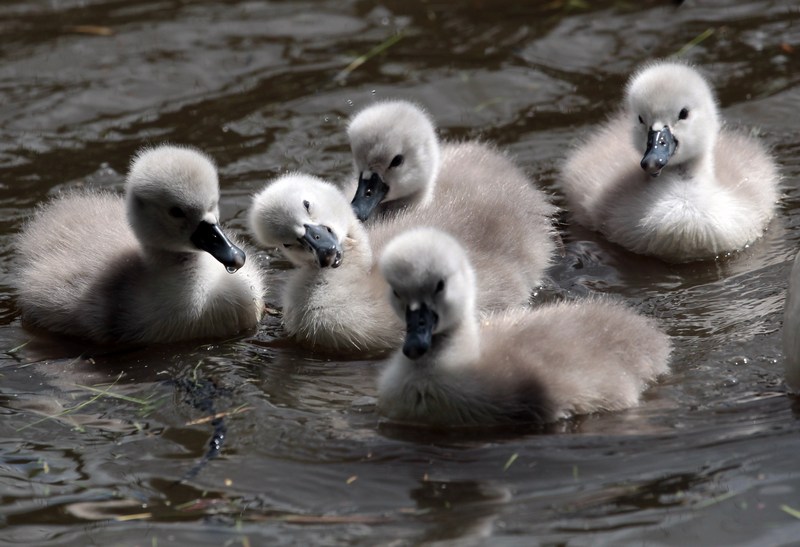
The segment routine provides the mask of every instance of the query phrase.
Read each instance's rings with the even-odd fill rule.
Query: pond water
[[[0,361],[0,544],[73,545],[451,544],[552,545],[789,545],[800,538],[800,401],[788,395],[782,379],[781,328],[786,278],[800,239],[800,8],[796,1],[597,1],[373,1],[6,0],[0,7]],[[640,62],[679,53],[702,67],[716,86],[724,117],[733,124],[759,129],[781,164],[785,182],[779,213],[763,239],[737,255],[678,267],[632,255],[561,218],[565,250],[534,302],[604,292],[624,299],[641,312],[656,316],[674,341],[673,374],[648,391],[642,405],[630,411],[583,417],[537,432],[458,435],[388,427],[374,413],[377,361],[332,361],[282,340],[278,311],[269,315],[257,331],[226,342],[171,345],[124,352],[90,348],[23,329],[9,282],[12,237],[36,205],[64,188],[85,185],[121,190],[130,155],[143,144],[167,141],[193,145],[213,155],[220,167],[223,221],[242,233],[250,197],[267,179],[287,170],[302,170],[337,179],[351,174],[344,127],[353,111],[379,98],[408,97],[429,107],[446,138],[484,138],[503,146],[564,206],[555,185],[559,163],[572,144],[614,109],[628,75]],[[263,261],[275,288],[285,280],[287,263],[265,252],[249,258]]]

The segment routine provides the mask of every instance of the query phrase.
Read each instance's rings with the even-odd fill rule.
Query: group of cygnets
[[[285,334],[307,348],[358,356],[392,352],[378,381],[378,411],[392,421],[448,427],[550,422],[571,415],[636,406],[645,387],[669,369],[670,341],[652,320],[604,297],[529,307],[530,294],[539,286],[556,250],[555,206],[507,155],[483,142],[439,142],[432,119],[417,104],[391,99],[364,108],[351,119],[347,130],[357,176],[337,184],[301,172],[279,176],[254,197],[248,220],[253,237],[264,248],[277,248],[295,266],[281,296]],[[39,208],[16,240],[18,304],[26,324],[103,343],[145,343],[228,336],[258,325],[264,309],[265,275],[245,255],[240,242],[226,236],[219,226],[219,187],[214,163],[200,151],[165,145],[140,151],[132,161],[124,198],[98,191],[70,192]],[[573,219],[632,251],[678,262],[711,258],[747,246],[762,234],[778,202],[779,174],[773,159],[754,138],[723,128],[711,87],[695,69],[681,62],[663,61],[646,65],[630,78],[620,111],[571,151],[558,180]],[[800,321],[800,294],[793,314]]]

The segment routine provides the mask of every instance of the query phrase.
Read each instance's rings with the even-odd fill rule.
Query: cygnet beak
[[[417,309],[406,308],[406,336],[402,351],[409,359],[417,359],[426,353],[430,348],[432,340],[432,334],[438,321],[438,317],[435,312],[428,307],[424,302]]]
[[[224,265],[229,273],[233,273],[242,267],[245,263],[246,256],[244,252],[230,241],[225,235],[218,224],[212,224],[206,221],[201,221],[189,240],[198,248],[207,252]]]
[[[358,219],[364,223],[389,192],[389,187],[378,174],[373,172],[369,178],[365,178],[362,172],[359,178],[359,181],[355,196],[352,201],[351,205]]]
[[[305,224],[305,233],[298,240],[302,245],[314,254],[320,267],[330,267],[335,268],[339,267],[342,262],[343,252],[341,246],[332,230],[326,226],[320,225]]]
[[[652,129],[648,132],[647,147],[640,164],[643,170],[644,170],[653,177],[657,177],[666,165],[676,149],[677,142],[674,138],[668,126],[664,126],[661,130],[657,131]]]

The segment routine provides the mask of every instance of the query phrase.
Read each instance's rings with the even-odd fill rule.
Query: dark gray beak
[[[677,143],[672,134],[668,126],[664,126],[660,131],[651,130],[648,132],[647,147],[643,158],[640,164],[643,170],[644,170],[653,177],[657,177],[666,165],[676,149]]]
[[[327,226],[317,225],[305,224],[305,234],[297,240],[315,255],[321,268],[328,267],[336,268],[342,263],[342,249],[334,233]]]
[[[244,265],[246,257],[245,253],[231,242],[225,235],[218,224],[211,224],[202,220],[192,235],[190,239],[195,246],[200,249],[207,252],[224,265],[229,273],[234,273]]]
[[[416,359],[422,356],[430,349],[432,340],[432,333],[438,321],[438,317],[424,302],[417,310],[406,309],[406,336],[402,351],[409,359]]]
[[[352,201],[351,205],[358,219],[363,222],[367,220],[388,193],[389,187],[377,173],[373,173],[369,179],[359,176],[359,184],[355,196]]]

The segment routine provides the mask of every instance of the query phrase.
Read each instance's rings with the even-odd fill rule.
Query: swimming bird
[[[545,257],[552,253],[554,233],[542,228],[550,223],[556,209],[547,198],[509,157],[490,144],[473,141],[440,143],[433,121],[424,109],[414,103],[403,100],[385,100],[366,107],[353,117],[347,128],[358,184],[352,204],[359,219],[384,218],[394,211],[407,208],[426,208],[431,216],[437,215],[441,205],[458,200],[467,210],[491,206],[528,215],[539,220],[542,227],[535,232],[543,237],[530,242],[529,250]]]
[[[276,247],[295,266],[282,293],[283,325],[290,337],[309,344],[313,349],[345,353],[380,351],[395,347],[401,339],[402,324],[397,321],[384,298],[386,284],[373,266],[373,255],[366,229],[355,216],[346,198],[337,187],[319,178],[299,173],[292,173],[273,180],[255,196],[249,214],[249,226],[257,241],[264,247]]]
[[[626,88],[624,106],[604,124],[592,130],[584,142],[571,152],[562,169],[560,182],[575,221],[636,253],[656,256],[671,263],[713,258],[719,254],[742,249],[760,237],[774,213],[779,195],[779,173],[775,162],[757,139],[723,126],[711,86],[696,69],[681,62],[661,61],[646,65],[631,77]]]
[[[783,332],[783,346],[786,383],[790,390],[795,393],[800,393],[800,254],[799,252],[794,261],[789,280],[789,286],[786,299],[784,315]]]
[[[346,352],[386,351],[397,347],[402,338],[402,324],[395,317],[384,298],[386,285],[375,264],[379,252],[390,238],[403,231],[422,225],[432,225],[451,232],[463,242],[474,261],[478,276],[477,307],[486,310],[527,303],[549,260],[549,254],[531,246],[544,245],[547,252],[553,247],[548,235],[551,228],[540,218],[526,216],[523,208],[506,211],[488,196],[485,207],[469,210],[458,200],[442,204],[434,216],[417,209],[400,211],[381,222],[364,225],[358,220],[345,195],[335,185],[310,175],[291,173],[270,182],[254,198],[249,217],[250,228],[257,241],[265,247],[276,247],[296,266],[282,295],[283,321],[289,336],[319,349]]]
[[[140,150],[133,159],[126,181],[125,198],[106,191],[71,191],[40,207],[16,237],[14,281],[24,322],[32,326],[101,343],[147,343],[230,336],[257,325],[263,313],[263,281],[257,265],[245,262],[245,252],[225,236],[218,222],[219,185],[216,169],[211,159],[199,151],[186,147],[166,145]]]
[[[394,312],[406,325],[405,343],[389,360],[378,382],[378,411],[394,422],[442,427],[499,425],[525,422],[544,423],[579,414],[623,409],[637,405],[646,385],[667,372],[671,343],[652,321],[638,315],[622,305],[598,298],[577,302],[559,303],[536,308],[516,308],[479,316],[475,306],[475,273],[466,254],[456,240],[439,230],[420,228],[399,235],[386,246],[378,264],[391,289],[388,293]]]

